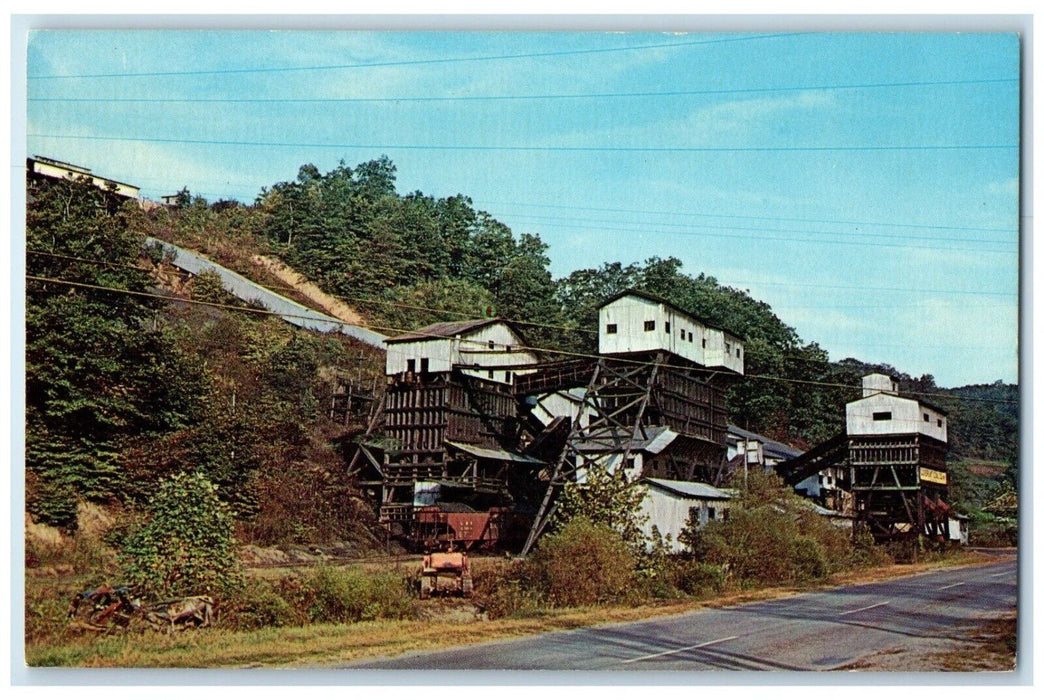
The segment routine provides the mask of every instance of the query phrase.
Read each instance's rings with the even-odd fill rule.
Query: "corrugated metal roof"
[[[721,500],[728,500],[733,497],[724,491],[705,483],[662,479],[649,477],[644,477],[642,481],[684,497]]]
[[[468,454],[481,458],[528,464],[546,464],[543,461],[524,455],[500,449],[481,447],[468,444],[455,442],[446,440],[444,443]]]
[[[800,456],[804,451],[766,437],[750,431],[745,430],[730,424],[726,427],[729,433],[748,440],[752,439],[761,442],[764,447],[766,455],[785,460]]]
[[[630,431],[616,428],[608,428],[593,434],[586,440],[577,445],[577,449],[582,452],[615,452],[626,448],[627,443],[631,442],[631,450],[648,452],[652,454],[658,454],[679,436],[667,426],[651,426],[646,429],[644,437],[640,435],[632,443],[630,439]]]
[[[478,319],[435,323],[414,331],[390,338],[385,342],[389,344],[394,343],[430,340],[440,340],[450,338],[455,336],[468,334],[493,323],[504,322],[500,319]]]

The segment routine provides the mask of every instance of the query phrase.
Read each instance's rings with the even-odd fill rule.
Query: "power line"
[[[861,83],[826,85],[810,85],[717,89],[625,92],[578,93],[553,93],[518,95],[469,95],[370,97],[282,97],[272,98],[194,97],[141,98],[135,97],[28,97],[27,102],[169,104],[187,103],[198,104],[302,104],[415,103],[520,101],[676,97],[784,92],[842,91],[849,90],[994,84],[999,83],[1019,83],[1019,78],[982,79]]]
[[[937,251],[944,250],[973,252],[983,254],[1016,255],[1018,251],[1008,251],[963,247],[948,247],[913,245],[897,243],[884,243],[816,238],[796,238],[773,236],[756,236],[748,234],[707,233],[699,230],[665,231],[642,227],[638,221],[633,223],[640,228],[631,228],[575,224],[556,224],[562,228],[587,230],[653,234],[668,236],[691,236],[748,240],[752,239],[768,241],[815,243],[871,247],[929,250]],[[714,230],[737,230],[755,232],[771,232],[771,231],[849,236],[865,236],[898,238],[902,236],[877,236],[873,234],[864,234],[837,232],[800,231],[746,227],[720,226],[696,224],[699,228],[706,228]],[[1010,242],[992,240],[952,239],[937,237],[912,237],[918,240],[935,240],[953,243],[968,242],[978,242],[1004,245]],[[551,217],[530,217],[523,215],[523,220],[527,218],[553,218]],[[672,226],[672,224],[657,223],[656,226]]]
[[[238,146],[263,147],[361,149],[366,150],[419,150],[497,152],[630,153],[756,153],[760,152],[785,153],[877,152],[922,151],[958,151],[1017,150],[1020,145],[994,144],[932,144],[841,146],[715,147],[686,147],[678,146],[666,147],[644,146],[547,146],[431,144],[371,144],[246,141],[196,139],[97,136],[62,134],[27,134],[27,138],[146,143],[170,143],[212,146]]]
[[[281,313],[268,310],[181,298],[145,292],[141,292],[50,278],[26,275],[27,280],[56,283],[76,287],[160,299],[175,303],[193,304],[235,311],[287,318],[315,319],[301,315]],[[771,375],[744,375],[749,379],[759,379],[796,384],[848,389],[855,391],[861,390],[860,386],[814,380],[803,380]],[[584,359],[604,359],[602,355],[540,347],[526,346],[515,348],[541,354],[553,354]],[[1017,401],[998,399],[963,397],[940,393],[910,391],[906,394],[966,401],[970,400],[996,403],[1017,404]],[[405,329],[363,324],[353,324],[337,321],[331,321],[335,325],[401,333],[418,332]],[[453,339],[481,346],[487,347],[487,341],[472,341],[438,333],[425,332],[423,336],[435,339]],[[640,366],[653,366],[656,362],[614,357],[614,361]],[[690,366],[660,363],[661,367],[683,370],[690,370]]]
[[[678,42],[670,42],[630,46],[564,50],[464,57],[407,60],[344,64],[224,69],[208,69],[177,71],[123,72],[97,73],[93,74],[46,75],[26,76],[30,80],[75,79],[138,77],[158,77],[212,75],[234,75],[256,73],[281,73],[311,71],[336,70],[447,64],[566,56],[573,55],[599,54],[728,43],[798,36],[807,33],[778,33]]]
[[[733,215],[703,212],[687,212],[599,207],[591,207],[537,203],[504,202],[493,200],[485,203],[494,205],[589,211],[608,213],[621,213],[683,217],[696,217],[812,223],[836,224],[904,228],[975,231],[1013,233],[1019,229],[938,225],[932,224],[924,224],[807,218],[754,216],[748,215]],[[249,186],[245,182],[242,186]]]

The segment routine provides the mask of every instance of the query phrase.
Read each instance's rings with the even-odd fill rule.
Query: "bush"
[[[708,597],[720,592],[724,588],[725,576],[721,567],[703,562],[692,560],[678,560],[673,567],[673,583],[676,588],[687,595],[697,598]]]
[[[336,569],[320,566],[304,581],[285,581],[283,585],[284,594],[297,609],[302,610],[309,621],[316,623],[349,623],[379,619],[407,619],[415,616],[415,602],[411,594],[411,580],[391,572],[368,574],[355,570],[345,569]]]
[[[216,487],[200,474],[179,474],[161,483],[159,490],[149,501],[150,521],[126,537],[121,555],[126,580],[135,586],[142,597],[166,597],[232,592],[242,583],[236,558],[232,516],[226,505],[218,499]]]
[[[475,598],[490,620],[508,617],[519,618],[532,617],[540,614],[545,604],[542,581],[539,573],[531,561],[518,560],[492,571],[475,572]]]
[[[243,587],[227,605],[223,607],[222,624],[237,630],[249,630],[267,627],[280,627],[304,623],[303,616],[297,614],[292,606],[266,581],[252,580]]]
[[[623,599],[632,594],[635,583],[635,559],[623,537],[614,529],[606,525],[596,525],[581,516],[571,520],[557,532],[545,538],[533,555],[533,565],[550,605],[575,606],[600,604]]]

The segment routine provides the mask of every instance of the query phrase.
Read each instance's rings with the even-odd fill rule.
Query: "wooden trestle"
[[[652,357],[638,358],[603,357],[596,360],[558,363],[539,368],[536,372],[518,377],[515,389],[523,397],[585,387],[563,448],[548,472],[546,490],[521,553],[527,555],[554,515],[558,496],[565,483],[608,453],[620,454],[619,464],[627,465],[636,441],[647,438],[649,427],[664,425],[687,439],[687,464],[671,475],[720,483],[724,479],[727,428],[723,388],[704,369],[675,367],[678,357],[660,352]],[[580,418],[589,413],[590,419],[585,425]]]

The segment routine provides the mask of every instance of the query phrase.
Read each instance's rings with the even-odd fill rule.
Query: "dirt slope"
[[[310,300],[328,314],[345,322],[363,326],[366,322],[365,318],[354,309],[338,299],[324,292],[314,284],[310,282],[303,276],[280,261],[267,256],[256,255],[251,259],[254,264],[263,268]]]

